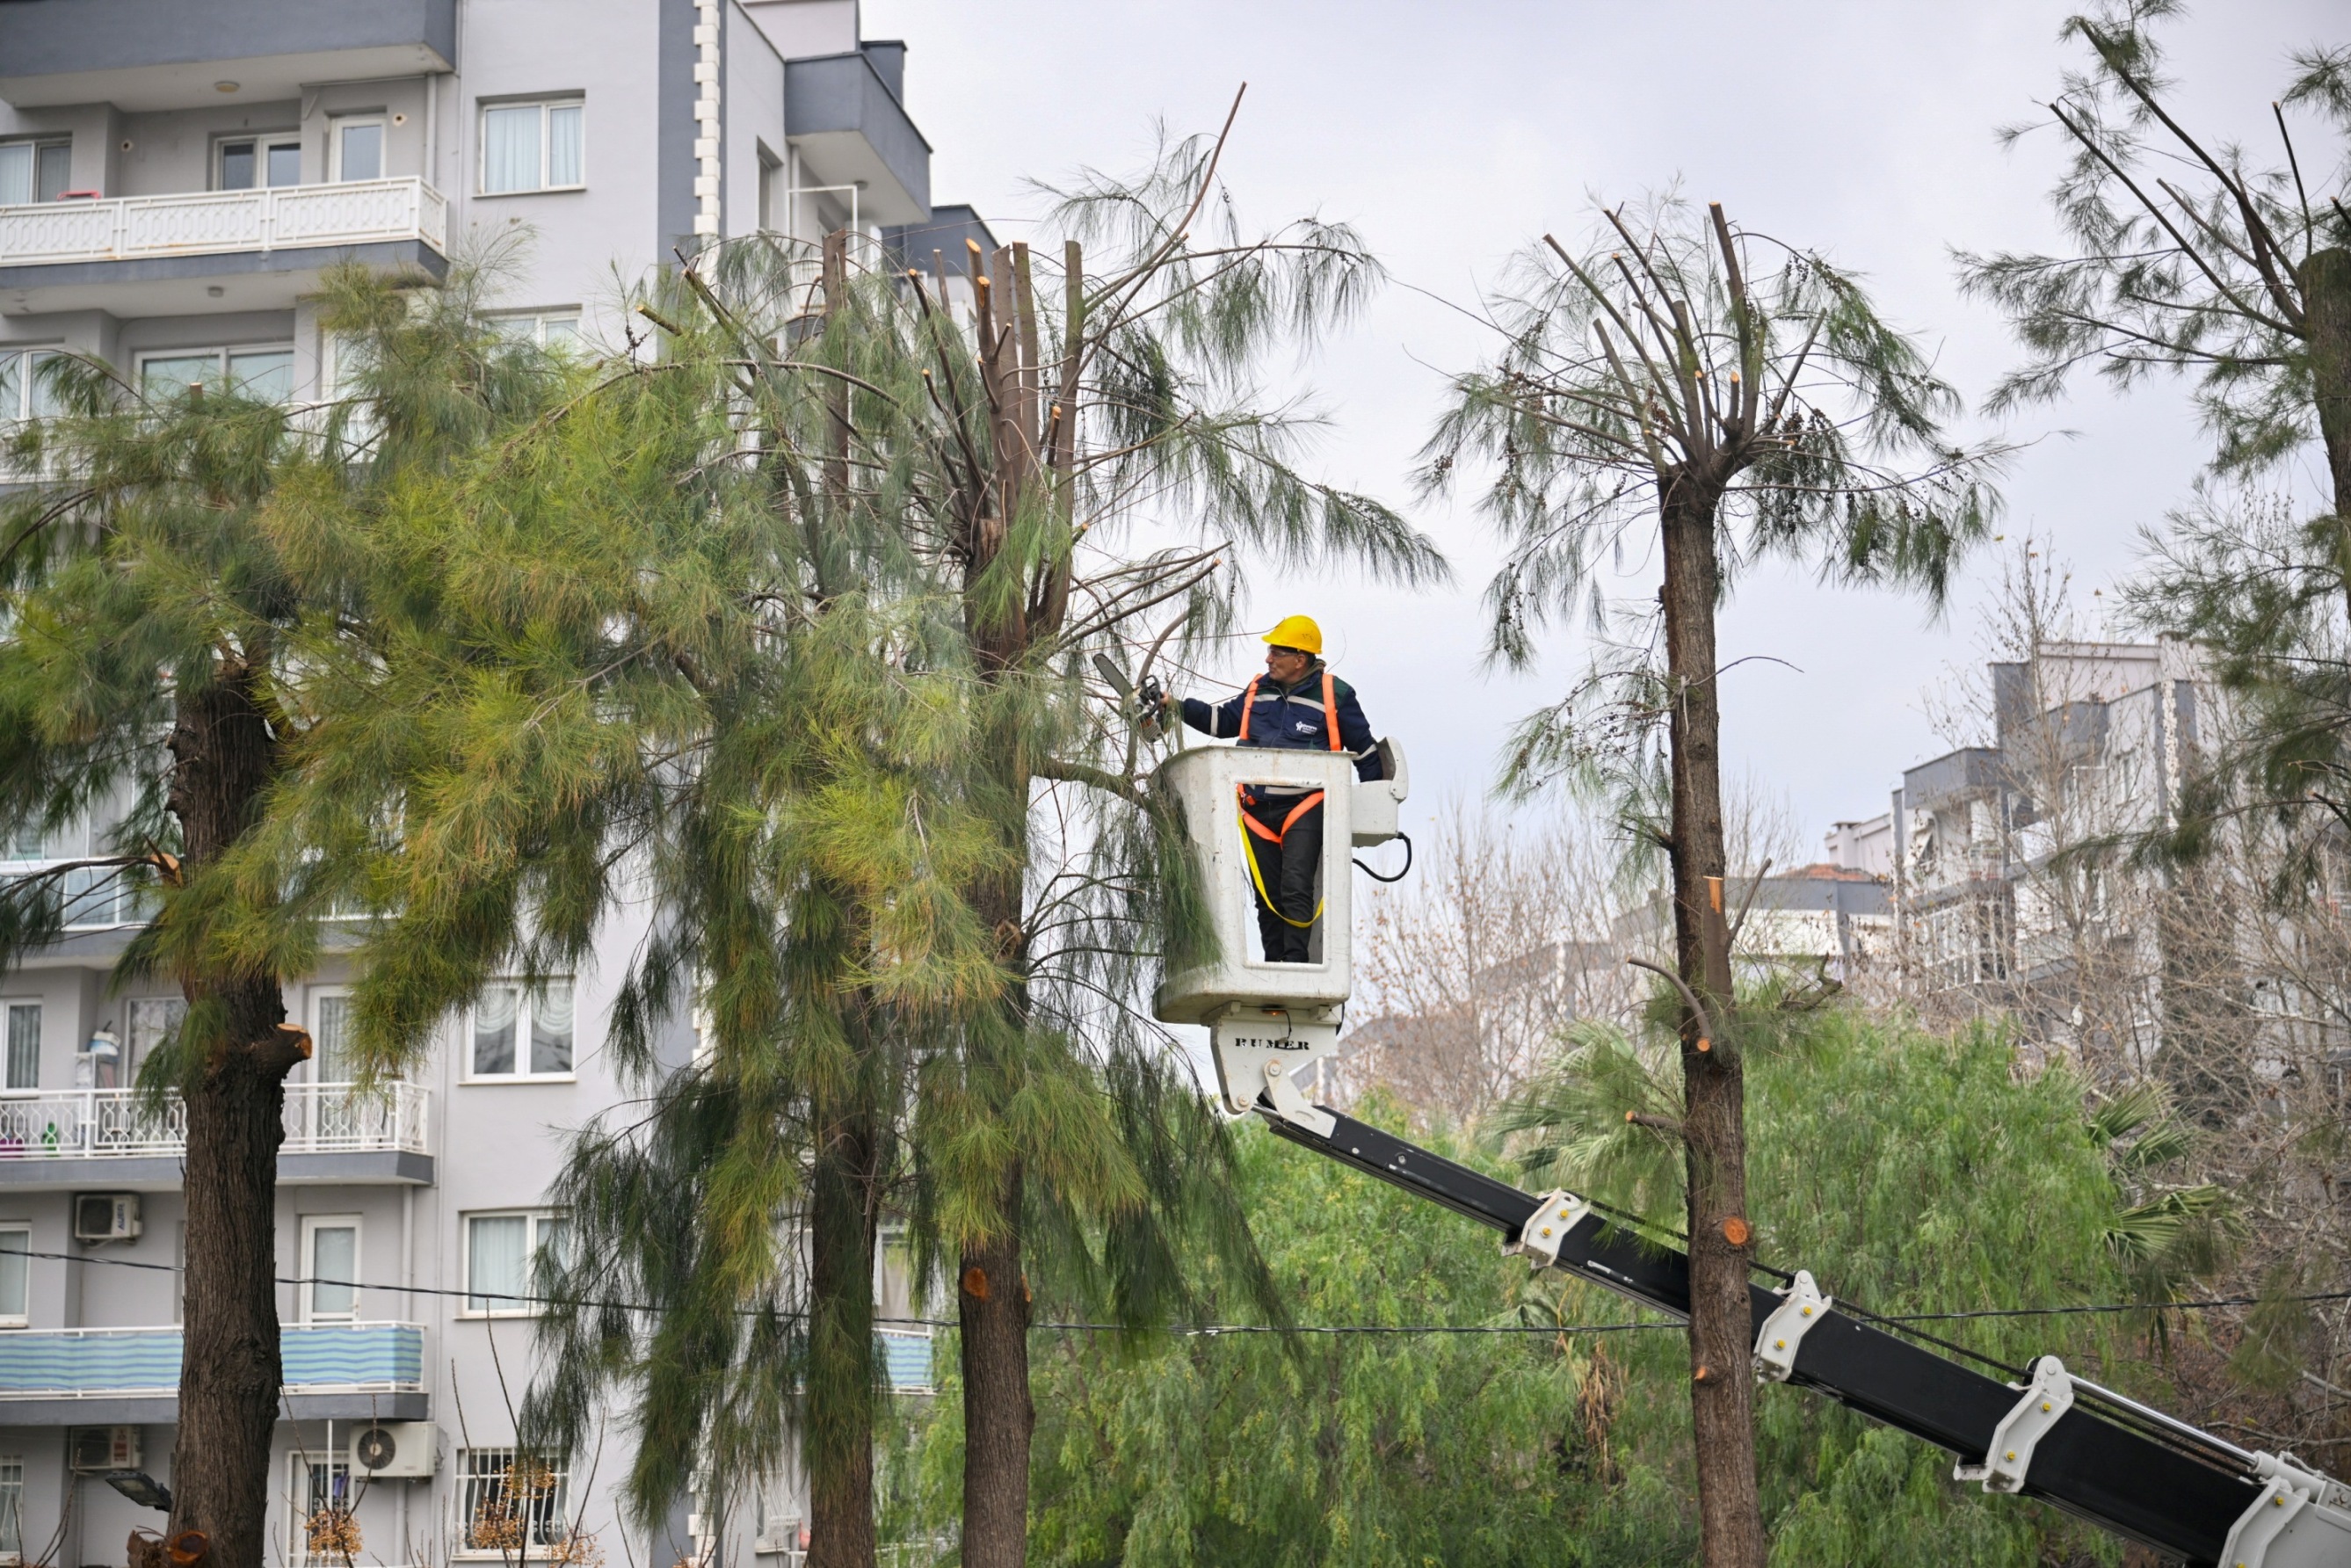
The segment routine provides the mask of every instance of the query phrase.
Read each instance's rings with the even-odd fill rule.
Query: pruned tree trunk
[[[198,976],[182,977],[191,1012],[191,1048],[204,1053],[186,1092],[184,1344],[172,1472],[172,1532],[201,1531],[216,1568],[261,1568],[270,1503],[270,1448],[283,1385],[276,1296],[275,1189],[287,1073],[309,1051],[307,1035],[282,1029],[282,988],[276,976]],[[278,758],[258,696],[257,661],[223,670],[214,685],[183,697],[169,744],[175,763],[169,805],[182,827],[183,869],[193,871],[218,856],[251,824]]]
[[[2351,249],[2335,247],[2313,252],[2297,269],[2305,315],[2312,388],[2331,481],[2331,502],[2339,519],[2351,518]]]
[[[1708,1568],[1762,1568],[1765,1562],[1753,1440],[1749,1230],[1746,1223],[1742,1068],[1734,1040],[1710,1038],[1706,1019],[1687,1011],[1682,1028],[1690,1295],[1691,1397],[1703,1557]],[[1719,1025],[1729,1016],[1732,983],[1723,894],[1727,855],[1721,786],[1715,618],[1719,578],[1715,533],[1717,495],[1698,491],[1686,476],[1663,486],[1664,609],[1670,708],[1671,865],[1677,971]]]
[[[1021,1212],[1023,1175],[1016,1166],[1008,1177],[1000,1208],[1014,1226],[983,1245],[967,1249],[960,1257],[957,1295],[965,1410],[962,1568],[1021,1568],[1026,1560],[1029,1456],[1035,1419],[1029,1379],[1029,1294],[1021,1268],[1018,1218]]]
[[[873,1431],[876,1414],[873,1292],[881,1135],[872,1113],[859,1110],[822,1128],[810,1188],[810,1349],[804,1442],[810,1492],[810,1568],[874,1568],[877,1552],[874,1510]]]

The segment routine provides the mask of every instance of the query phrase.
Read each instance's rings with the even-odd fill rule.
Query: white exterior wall
[[[676,190],[676,134],[664,162],[664,122],[702,90],[674,70],[684,30],[706,15],[690,0],[463,0],[455,72],[306,85],[298,95],[127,113],[110,103],[20,110],[0,102],[0,141],[37,132],[72,136],[72,186],[118,199],[204,193],[215,185],[215,145],[222,134],[284,132],[300,137],[304,183],[328,180],[332,123],[344,113],[380,112],[385,123],[384,176],[420,179],[446,199],[452,259],[528,236],[496,303],[515,311],[579,308],[586,333],[618,344],[624,292],[672,260],[667,222],[703,204]],[[278,1273],[299,1277],[305,1217],[358,1216],[361,1281],[462,1292],[466,1215],[541,1206],[564,1158],[566,1134],[636,1093],[617,1079],[601,1044],[611,998],[641,933],[634,915],[619,922],[576,982],[575,1072],[564,1082],[472,1082],[465,1071],[465,1019],[451,1019],[413,1078],[428,1094],[429,1179],[281,1180],[277,1213]],[[29,1226],[32,1250],[92,1260],[36,1258],[29,1263],[28,1336],[86,1329],[169,1330],[176,1322],[183,1208],[173,1165],[77,1157],[38,1171],[0,1145],[0,1226]],[[440,1465],[431,1480],[371,1482],[358,1500],[363,1562],[409,1565],[459,1558],[458,1449],[511,1444],[512,1415],[535,1365],[529,1319],[469,1315],[460,1296],[363,1290],[358,1317],[421,1326],[423,1403],[439,1430]],[[207,285],[200,270],[161,309],[141,291],[118,289],[107,307],[28,311],[0,286],[0,352],[37,344],[96,355],[131,372],[142,352],[291,342],[298,400],[319,395],[322,364],[315,303],[285,289],[266,309],[237,308],[252,279],[224,274],[219,305],[188,308]],[[723,233],[748,234],[759,222],[762,146],[780,162],[773,198],[779,221],[792,160],[785,128],[786,59],[858,47],[855,0],[726,0],[719,29]],[[0,1389],[0,1457],[24,1460],[23,1535],[28,1559],[68,1521],[51,1560],[68,1566],[120,1563],[128,1531],[162,1520],[67,1465],[68,1431],[86,1425],[138,1427],[143,1470],[169,1484],[172,1432],[166,1398],[128,1419],[91,1398],[87,1417]],[[133,997],[171,995],[169,986],[141,980],[113,995],[111,967],[128,933],[84,933],[0,980],[0,998],[41,1005],[39,1093],[72,1088],[78,1051],[103,1025],[120,1032]],[[486,100],[577,95],[584,104],[583,190],[493,196],[480,192],[480,106]],[[567,1504],[614,1564],[674,1563],[688,1542],[620,1538],[614,1492],[629,1461],[626,1427],[615,1421],[590,1474],[582,1455]],[[271,1563],[297,1562],[293,1456],[326,1450],[330,1424],[307,1415],[280,1422],[274,1461]],[[137,1240],[86,1247],[71,1239],[75,1193],[138,1190],[144,1230]],[[315,1028],[317,998],[349,977],[334,965],[286,990],[288,1019]],[[331,1423],[334,1448],[346,1457],[356,1415],[384,1411],[367,1397]],[[730,1555],[752,1553],[756,1523],[749,1510],[728,1521]],[[771,1491],[785,1510],[805,1495],[789,1456]],[[877,1281],[886,1311],[906,1311],[904,1278]],[[280,1287],[282,1321],[300,1319],[300,1290]],[[5,1381],[13,1329],[0,1325],[0,1383]],[[691,1030],[679,1020],[676,1058],[683,1061]]]

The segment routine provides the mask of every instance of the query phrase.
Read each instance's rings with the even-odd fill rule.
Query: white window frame
[[[312,1467],[323,1467],[328,1472],[329,1496],[332,1497],[334,1477],[340,1472],[344,1482],[344,1506],[355,1512],[359,1491],[351,1475],[348,1450],[338,1453],[315,1450],[298,1445],[288,1455],[290,1475],[287,1497],[290,1514],[287,1542],[288,1563],[298,1565],[315,1562],[323,1563],[339,1561],[336,1555],[326,1553],[312,1554],[308,1550],[306,1522],[309,1511],[306,1507]]]
[[[458,1317],[472,1319],[524,1318],[541,1315],[540,1302],[517,1300],[505,1306],[475,1307],[472,1270],[473,1223],[480,1220],[522,1218],[527,1221],[523,1293],[530,1293],[538,1258],[547,1244],[547,1232],[551,1225],[569,1226],[568,1211],[550,1207],[466,1211],[460,1216],[461,1243],[460,1276],[465,1294],[459,1297]]]
[[[536,1458],[553,1476],[552,1504],[549,1513],[557,1539],[543,1542],[526,1540],[519,1547],[482,1546],[471,1544],[475,1511],[478,1506],[477,1484],[509,1475],[520,1450],[516,1445],[460,1448],[455,1456],[455,1487],[456,1536],[450,1553],[454,1560],[523,1562],[549,1560],[572,1527],[569,1464],[553,1458]]]
[[[329,118],[328,132],[329,141],[327,165],[329,183],[350,183],[343,172],[343,147],[346,131],[357,127],[374,126],[380,132],[378,171],[371,179],[387,178],[391,154],[389,117],[381,110],[358,112]]]
[[[5,1082],[8,1064],[9,1038],[13,1033],[15,1009],[28,1007],[41,1017],[42,1028],[46,1025],[45,998],[35,997],[0,997],[0,1099],[36,1098],[41,1092],[39,1082],[40,1054],[39,1037],[37,1033],[34,1063],[34,1082],[29,1085],[10,1086]]]
[[[185,348],[141,350],[135,356],[133,383],[143,394],[146,365],[152,361],[192,358],[205,354],[214,355],[221,380],[225,382],[228,373],[228,359],[233,354],[285,353],[293,357],[293,368],[298,371],[300,361],[295,346],[291,341],[189,346]],[[293,406],[295,389],[289,388],[287,407]],[[215,383],[206,382],[208,389]]]
[[[306,1026],[311,1033],[314,1048],[313,1057],[303,1065],[307,1080],[314,1084],[347,1082],[349,1079],[326,1079],[319,1076],[321,1064],[316,1044],[323,1034],[322,1019],[323,1003],[337,999],[348,1001],[352,988],[347,985],[319,985],[306,988]]]
[[[298,1287],[298,1321],[304,1323],[354,1323],[363,1321],[361,1292],[357,1287],[364,1243],[363,1216],[353,1213],[305,1215],[300,1217],[299,1274],[304,1282]],[[319,1230],[348,1228],[353,1232],[352,1304],[350,1312],[321,1316],[315,1307],[313,1281],[319,1276],[315,1253],[315,1236]]]
[[[0,1329],[28,1328],[30,1322],[30,1283],[29,1271],[32,1231],[30,1220],[0,1220],[0,1236],[13,1235],[22,1239],[22,1251],[26,1256],[26,1299],[21,1312],[0,1312]]]
[[[475,194],[495,199],[585,190],[587,163],[585,92],[559,92],[538,96],[476,100],[475,126],[476,135]],[[539,115],[539,183],[535,186],[493,192],[487,186],[487,151],[486,117],[490,111],[517,110],[536,107]],[[559,185],[549,183],[552,147],[549,121],[550,110],[568,107],[580,109],[580,181]]]
[[[270,131],[245,131],[215,133],[212,140],[210,161],[210,185],[214,192],[228,192],[231,188],[225,185],[224,162],[225,149],[233,143],[251,142],[256,152],[256,183],[251,190],[287,189],[292,187],[270,185],[267,179],[268,152],[272,146],[292,145],[296,150],[298,158],[297,185],[300,183],[298,163],[301,152],[302,136],[298,128]]]
[[[18,1547],[13,1551],[0,1550],[0,1563],[22,1563],[24,1479],[24,1461],[21,1454],[0,1455],[0,1511],[13,1511]]]
[[[580,341],[583,311],[580,306],[568,305],[493,313],[489,319],[494,329],[503,331],[513,329],[512,336],[544,350],[549,347],[548,329],[552,323],[568,322],[571,328],[570,338],[573,342]],[[528,325],[528,330],[518,330]]]
[[[28,134],[0,137],[0,146],[27,145],[33,148],[33,176],[35,192],[38,190],[40,148],[52,146],[65,146],[68,150],[68,188],[71,188],[71,150],[73,139],[70,133],[37,132]],[[37,193],[29,204],[44,204]]]
[[[580,1045],[579,1005],[580,988],[575,976],[549,976],[546,981],[569,984],[573,991],[572,1069],[542,1073],[526,1069],[530,1057],[530,1028],[543,993],[523,979],[505,976],[488,982],[492,985],[515,988],[518,994],[514,1027],[515,1070],[507,1072],[480,1072],[475,1068],[475,1027],[479,1008],[468,1008],[465,1013],[460,1043],[462,1084],[566,1083],[577,1082]]]
[[[0,407],[0,430],[35,418],[34,404],[38,361],[67,352],[63,344],[10,344],[0,348],[0,359],[19,360],[14,406]]]

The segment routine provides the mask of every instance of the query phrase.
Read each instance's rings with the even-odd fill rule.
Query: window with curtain
[[[551,978],[534,989],[518,981],[500,981],[485,987],[475,1007],[470,1032],[469,1076],[474,1079],[568,1078],[574,1071],[574,987],[569,978]]]
[[[539,1310],[532,1301],[534,1263],[541,1252],[560,1259],[568,1243],[568,1219],[552,1210],[468,1215],[465,1226],[466,1312],[477,1315],[533,1315]]]
[[[569,1469],[561,1464],[509,1448],[466,1449],[460,1455],[461,1556],[495,1556],[518,1562],[535,1550],[560,1546],[569,1536],[569,1523],[566,1504]]]
[[[124,1055],[121,1065],[121,1083],[126,1087],[135,1085],[138,1068],[152,1051],[168,1042],[185,1016],[186,1003],[181,997],[136,998],[128,1003],[128,1024]]]
[[[355,1081],[355,1071],[350,1055],[350,1032],[347,1024],[350,998],[342,995],[326,995],[316,998],[316,1024],[313,1035],[313,1081],[321,1083],[348,1083]]]
[[[0,141],[0,206],[55,201],[68,189],[70,178],[70,139]]]
[[[533,102],[485,105],[481,116],[481,192],[486,195],[580,188],[584,184],[584,108],[577,98]]]
[[[5,1005],[5,1089],[19,1091],[37,1090],[43,1009],[39,1002],[12,1002]]]
[[[29,1228],[25,1227],[0,1228],[0,1326],[24,1326],[29,1320]]]

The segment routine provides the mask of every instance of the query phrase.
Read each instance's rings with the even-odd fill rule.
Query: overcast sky
[[[1029,237],[1044,204],[1023,183],[1086,164],[1129,170],[1148,152],[1154,121],[1213,132],[1240,81],[1249,88],[1223,169],[1245,224],[1270,225],[1307,210],[1354,225],[1399,281],[1308,371],[1332,423],[1309,468],[1404,507],[1453,559],[1457,588],[1415,598],[1342,581],[1252,583],[1259,620],[1300,610],[1322,621],[1334,665],[1358,686],[1375,727],[1408,747],[1417,809],[1486,789],[1510,722],[1561,692],[1583,664],[1575,632],[1561,631],[1532,677],[1481,672],[1479,597],[1496,551],[1468,507],[1414,505],[1405,478],[1450,371],[1488,351],[1480,328],[1414,289],[1468,303],[1543,231],[1582,235],[1593,207],[1679,182],[1687,195],[1865,275],[1886,313],[1932,348],[1945,374],[1973,400],[2016,357],[2001,320],[1958,296],[1949,250],[2043,247],[2054,240],[2044,195],[2058,153],[2045,134],[2003,151],[1995,129],[2032,116],[2080,51],[2056,38],[2067,5],[1983,0],[1966,5],[1785,0],[1777,5],[1187,0],[1180,5],[1056,0],[864,0],[864,34],[908,41],[907,105],[934,146],[934,199],[974,202],[1002,240]],[[1948,666],[1980,657],[1973,613],[1998,563],[1972,561],[1942,622],[1899,596],[1823,588],[1801,570],[1759,573],[1741,583],[1723,622],[1724,694],[1726,760],[1787,796],[1812,846],[1834,820],[1876,815],[1902,768],[1943,751],[1919,700]],[[2176,389],[2147,388],[2118,402],[2085,380],[2069,402],[2014,423],[2011,435],[2039,438],[2007,481],[2009,540],[2036,533],[2072,562],[2083,601],[2134,570],[2137,532],[2180,501],[2207,446]],[[2346,32],[2341,0],[2210,0],[2167,35],[2179,109],[2198,130],[2274,146],[2268,106],[2287,80],[2286,49]]]

